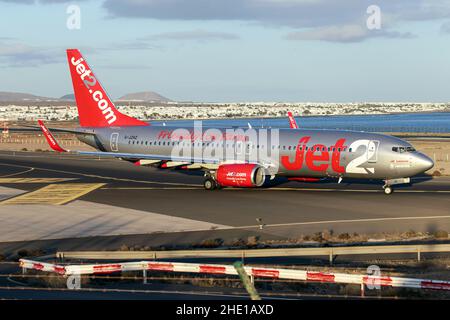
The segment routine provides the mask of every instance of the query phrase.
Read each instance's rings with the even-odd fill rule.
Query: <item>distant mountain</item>
[[[67,94],[59,98],[59,100],[70,101],[75,101],[75,98],[74,94]]]
[[[18,101],[16,102],[27,101],[53,101],[58,99],[52,98],[39,96],[31,94],[26,93],[10,92],[6,92],[0,91],[0,101],[6,101],[11,102]]]
[[[74,94],[66,94],[59,98],[56,98],[39,96],[27,93],[12,92],[8,92],[0,91],[0,102],[16,102],[39,101],[75,101],[75,97]],[[127,101],[150,102],[167,102],[171,101],[171,100],[154,92],[150,91],[140,92],[127,94],[119,98],[117,101]]]
[[[150,102],[167,102],[171,101],[171,100],[155,92],[150,91],[146,91],[144,92],[140,92],[127,94],[116,100],[119,101],[131,101]]]

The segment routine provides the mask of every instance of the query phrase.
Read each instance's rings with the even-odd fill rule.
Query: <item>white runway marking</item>
[[[159,182],[143,180],[128,179],[124,178],[120,178],[105,176],[76,172],[61,170],[51,169],[36,167],[32,167],[20,165],[16,165],[10,164],[0,163],[0,165],[4,166],[8,166],[26,168],[33,168],[37,170],[67,174],[87,177],[118,181],[127,182],[131,182],[147,184],[173,185],[178,186],[188,186],[195,187],[200,186],[197,184],[174,183],[166,182]]]
[[[351,192],[374,193],[384,193],[380,188],[380,190],[374,189],[343,189],[321,188],[310,188],[276,187],[271,188],[224,188],[221,190],[232,191],[240,191],[245,190],[254,192],[265,191],[297,191],[326,192]],[[106,187],[100,189],[102,190],[203,190],[204,188],[198,184],[196,187]],[[395,193],[450,193],[450,190],[396,190]]]
[[[341,220],[312,221],[308,222],[295,222],[291,223],[269,224],[265,225],[265,228],[270,227],[282,227],[300,225],[308,225],[327,224],[350,223],[373,222],[397,221],[400,220],[416,220],[439,219],[450,219],[450,214],[445,216],[417,216],[403,217],[381,218],[373,218]],[[235,227],[234,229],[260,228],[260,225],[253,225],[249,226],[245,226]]]
[[[271,191],[311,191],[318,192],[322,191],[329,192],[354,192],[375,193],[383,193],[382,189],[376,190],[378,189],[345,189],[323,188],[291,188],[285,187],[287,188],[274,187],[276,188],[260,189],[254,189],[252,190]],[[450,193],[450,190],[400,190],[396,189],[394,193]],[[224,189],[227,190],[234,190],[232,189]]]
[[[7,175],[0,176],[0,178],[12,177],[13,176],[20,175],[25,173],[30,172],[34,170],[35,169],[31,167],[31,168],[28,169],[23,171],[11,174],[7,174]]]
[[[101,190],[201,190],[205,188],[198,186],[200,187],[105,187],[99,189]]]

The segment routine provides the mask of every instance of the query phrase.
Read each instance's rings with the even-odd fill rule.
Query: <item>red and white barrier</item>
[[[327,283],[363,284],[370,286],[384,286],[425,289],[444,290],[450,291],[450,281],[449,281],[383,276],[376,276],[360,274],[330,273],[291,269],[264,268],[244,266],[246,273],[251,276],[258,278],[283,279]],[[25,259],[21,259],[19,266],[26,269],[30,269],[48,272],[54,272],[66,276],[76,274],[102,274],[118,272],[135,271],[157,271],[206,274],[239,275],[233,265],[202,264],[192,263],[168,262],[153,262],[147,261],[104,264],[66,265],[65,266],[48,263],[39,262]]]

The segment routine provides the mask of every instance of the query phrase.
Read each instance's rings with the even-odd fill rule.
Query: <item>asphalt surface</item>
[[[99,237],[89,242],[92,249],[118,247],[127,239],[132,239],[136,243],[144,242],[150,245],[170,245],[194,242],[212,238],[234,239],[257,235],[265,239],[275,240],[293,238],[327,229],[336,233],[349,232],[367,233],[417,231],[434,231],[440,229],[450,229],[450,177],[435,178],[417,177],[412,186],[399,186],[394,194],[387,196],[382,191],[380,183],[366,183],[345,181],[340,184],[334,182],[306,183],[278,181],[272,188],[248,189],[235,189],[229,188],[213,191],[205,191],[202,186],[203,178],[201,172],[191,172],[134,166],[130,163],[118,160],[89,158],[66,154],[19,152],[0,152],[0,177],[57,178],[72,178],[71,182],[85,182],[107,183],[104,187],[82,196],[80,200],[157,213],[165,215],[229,226],[228,229],[189,232],[161,233],[149,235],[124,235],[120,237]],[[41,188],[43,184],[19,183],[2,185],[12,188],[31,190]],[[75,249],[77,240],[67,239],[72,243],[65,244],[60,241],[49,242],[56,246],[62,245]],[[14,244],[12,238],[9,246],[20,247],[23,243]],[[261,219],[265,227],[261,230],[257,219]]]

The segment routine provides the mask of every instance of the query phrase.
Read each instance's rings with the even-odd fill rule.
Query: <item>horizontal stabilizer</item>
[[[54,150],[58,152],[67,152],[67,150],[66,150],[60,146],[49,130],[47,128],[42,120],[38,120],[38,123],[50,147]]]

